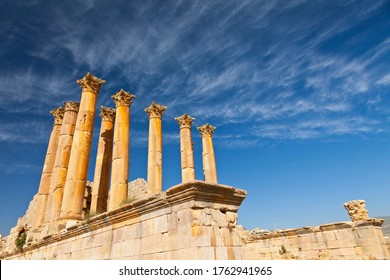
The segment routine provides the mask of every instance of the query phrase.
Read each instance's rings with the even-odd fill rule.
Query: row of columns
[[[35,228],[45,224],[54,223],[59,220],[80,220],[82,216],[84,195],[86,184],[94,124],[97,97],[101,86],[105,81],[88,73],[85,77],[77,82],[83,88],[80,102],[65,102],[64,106],[51,111],[55,119],[47,151],[38,193],[38,204],[37,213],[33,223]],[[116,209],[128,198],[128,185],[130,126],[130,107],[135,96],[128,92],[121,90],[112,97],[117,109],[107,108],[102,105],[100,115],[102,119],[99,138],[94,177],[94,184],[92,192],[91,213],[96,214]],[[147,175],[148,193],[153,194],[162,192],[162,116],[167,107],[152,102],[145,110],[149,117],[148,171]],[[176,118],[180,126],[180,140],[182,175],[182,183],[195,180],[195,174],[193,148],[191,129],[194,118],[186,114]],[[217,179],[212,137],[215,128],[207,124],[198,128],[202,137],[204,176],[206,182],[217,183]],[[110,172],[111,179],[109,191]]]

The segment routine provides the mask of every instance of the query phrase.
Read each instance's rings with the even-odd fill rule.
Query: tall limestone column
[[[87,180],[87,176],[90,154],[96,109],[96,103],[99,91],[101,86],[105,81],[98,78],[89,73],[85,77],[77,82],[82,87],[82,93],[79,112],[77,118],[74,136],[71,151],[69,163],[69,167],[64,188],[63,200],[61,210],[60,218],[64,220],[81,220],[82,216],[84,195]]]
[[[102,117],[101,126],[95,168],[94,181],[92,191],[92,198],[90,212],[92,214],[99,214],[107,211],[108,190],[110,177],[111,166],[111,162],[113,146],[113,137],[115,114],[115,109],[105,107],[101,106],[100,116]]]
[[[191,128],[194,118],[193,118],[186,114],[174,119],[178,121],[180,128],[180,141],[181,157],[182,179],[182,183],[190,181],[195,180],[194,154],[193,147],[193,143],[191,133]]]
[[[147,192],[151,194],[155,194],[162,191],[162,128],[161,119],[163,114],[167,107],[152,102],[152,104],[144,110],[149,116],[149,133],[148,156],[147,186]]]
[[[212,139],[212,136],[214,132],[215,128],[209,124],[205,124],[205,125],[198,127],[198,129],[201,135],[202,139],[202,145],[203,149],[202,156],[203,162],[204,178],[206,182],[214,183],[218,183],[217,181],[217,177],[215,157]]]
[[[50,111],[54,118],[54,123],[49,142],[45,159],[38,192],[36,213],[33,219],[33,223],[32,227],[36,228],[43,224],[49,191],[50,183],[54,166],[59,139],[60,135],[61,127],[64,115],[64,108],[60,107]]]
[[[75,128],[77,116],[79,109],[79,102],[65,102],[64,105],[65,111],[59,139],[58,146],[53,172],[50,183],[50,188],[45,215],[45,223],[55,222],[59,218],[62,203],[63,193],[63,189],[65,184],[68,168],[69,161]]]
[[[114,95],[112,97],[116,105],[116,114],[114,132],[114,143],[112,161],[111,188],[110,186],[108,211],[110,211],[120,207],[123,202],[127,199],[128,193],[129,156],[129,137],[130,115],[130,108],[134,95],[122,89]]]

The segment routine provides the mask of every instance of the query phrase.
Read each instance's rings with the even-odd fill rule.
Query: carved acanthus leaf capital
[[[129,107],[132,103],[134,101],[132,101],[136,96],[131,94],[130,92],[127,92],[122,89],[114,95],[112,95],[112,99],[113,99],[117,107],[120,106],[127,106]]]
[[[64,114],[64,108],[60,107],[57,108],[50,111],[50,114],[52,114],[54,118],[54,125],[61,125],[62,123],[63,118]]]
[[[98,78],[94,76],[90,73],[88,72],[82,79],[78,80],[77,81],[77,82],[80,86],[82,88],[82,92],[88,91],[91,92],[98,94],[100,89],[101,85],[105,83],[107,81]]]
[[[79,107],[80,103],[79,102],[75,102],[69,101],[68,102],[64,102],[64,110],[67,111],[72,111],[77,112],[79,111]]]
[[[202,126],[197,127],[197,128],[199,131],[202,138],[206,136],[208,136],[212,137],[214,132],[216,128],[211,125],[207,123],[208,124],[206,124]]]
[[[149,118],[161,118],[164,112],[167,108],[167,106],[163,106],[154,102],[152,102],[152,103],[149,107],[145,108],[145,112],[148,114]]]
[[[99,115],[102,119],[104,121],[109,121],[114,122],[116,113],[116,110],[112,108],[104,107],[106,106],[101,106],[101,110]]]
[[[185,114],[183,115],[179,117],[175,118],[175,120],[177,120],[180,126],[180,128],[191,128],[194,119],[196,118],[193,118],[187,114]]]

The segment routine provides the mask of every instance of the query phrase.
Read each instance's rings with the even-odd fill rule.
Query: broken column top
[[[344,206],[348,212],[349,215],[353,223],[354,222],[363,220],[367,220],[368,218],[368,212],[366,208],[365,201],[363,200],[352,200],[345,203],[344,202]]]

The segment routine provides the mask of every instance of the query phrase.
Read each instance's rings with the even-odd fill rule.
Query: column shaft
[[[161,118],[163,113],[167,107],[157,104],[153,102],[149,107],[144,110],[148,113],[150,119],[149,124],[149,133],[148,156],[148,168],[147,175],[148,193],[153,194],[158,193],[162,191],[162,129]]]
[[[215,157],[212,139],[212,135],[215,129],[216,128],[208,124],[205,125],[198,128],[201,134],[202,138],[202,147],[203,149],[202,154],[203,166],[204,176],[204,180],[207,182],[214,183],[218,183],[217,176]]]
[[[60,218],[64,220],[74,219],[78,220],[82,219],[83,203],[85,189],[86,185],[88,168],[93,132],[97,98],[100,87],[105,81],[98,79],[89,73],[82,79],[77,81],[82,88],[82,93],[79,112],[77,118],[74,136],[71,151],[69,162],[69,167],[65,183]]]
[[[60,136],[54,166],[53,172],[50,183],[50,188],[45,216],[45,223],[54,222],[59,218],[63,195],[63,189],[65,184],[68,168],[75,127],[79,106],[79,102],[65,102],[64,105],[65,110],[63,122],[61,128]]]
[[[100,115],[102,118],[96,161],[94,179],[92,190],[92,197],[90,213],[93,214],[99,214],[107,211],[108,190],[109,184],[111,167],[111,163],[113,144],[113,135],[114,127],[113,123],[115,118],[115,109],[107,108],[102,106]]]
[[[194,154],[193,149],[193,143],[191,133],[191,126],[194,119],[185,113],[184,115],[174,119],[176,119],[180,125],[180,141],[181,157],[182,179],[182,183],[190,181],[195,180]]]
[[[64,112],[64,108],[60,107],[50,112],[54,117],[55,119],[48,146],[44,164],[38,191],[37,202],[36,214],[33,220],[33,228],[38,227],[43,224],[46,208],[47,202],[50,186],[50,182],[52,175],[58,145]]]
[[[111,187],[110,189],[108,210],[111,211],[121,206],[128,196],[128,187],[129,165],[129,138],[130,116],[130,106],[132,103],[132,99],[136,96],[122,90],[112,96],[116,104],[116,114],[114,132],[114,141],[112,161]]]

